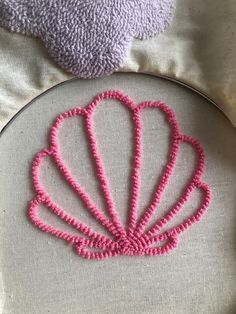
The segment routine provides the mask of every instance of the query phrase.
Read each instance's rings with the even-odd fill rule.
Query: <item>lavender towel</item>
[[[0,25],[12,31],[40,37],[44,43],[52,57],[58,62],[60,66],[76,75],[86,78],[96,77],[110,74],[119,68],[127,55],[128,49],[133,38],[144,39],[155,35],[165,30],[169,23],[173,15],[174,7],[174,0],[72,0],[0,0]]]

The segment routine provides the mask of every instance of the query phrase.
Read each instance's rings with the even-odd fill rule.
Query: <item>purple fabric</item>
[[[110,74],[121,66],[127,54],[128,49],[133,39],[133,38],[144,39],[155,35],[165,30],[169,23],[173,15],[174,7],[174,0],[29,0],[0,0],[0,25],[12,31],[36,36],[40,37],[55,60],[65,69],[78,76],[87,78],[100,76]]]

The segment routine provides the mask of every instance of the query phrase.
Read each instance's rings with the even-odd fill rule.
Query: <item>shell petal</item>
[[[33,179],[37,195],[30,204],[29,215],[34,224],[43,231],[74,244],[77,254],[85,258],[98,260],[120,255],[136,256],[147,255],[162,255],[170,252],[177,247],[180,234],[185,231],[202,218],[210,204],[211,196],[211,191],[208,185],[201,180],[205,165],[205,157],[204,150],[196,139],[182,134],[174,113],[172,109],[162,102],[145,102],[137,106],[134,101],[120,91],[108,91],[98,95],[85,109],[77,107],[58,116],[51,130],[50,139],[50,147],[37,154],[33,166]],[[106,99],[118,100],[130,111],[133,117],[135,136],[135,147],[133,161],[133,166],[131,204],[129,210],[130,218],[128,226],[123,226],[116,211],[116,207],[113,201],[109,185],[98,147],[93,127],[93,118],[97,107]],[[156,188],[154,198],[144,214],[139,218],[137,214],[140,192],[140,173],[142,165],[142,125],[140,113],[148,108],[155,108],[163,112],[166,116],[166,120],[172,129],[171,138],[172,146],[167,164],[162,177]],[[86,122],[86,127],[92,155],[96,165],[97,175],[107,203],[108,218],[94,205],[90,198],[73,176],[70,170],[61,157],[60,148],[58,141],[58,133],[64,121],[78,115],[84,118]],[[95,232],[90,228],[68,214],[56,204],[52,200],[40,182],[39,174],[41,164],[48,155],[52,158],[68,183],[82,199],[95,218],[113,235],[113,240]],[[144,232],[144,228],[148,223],[156,210],[161,198],[162,194],[169,183],[169,180],[173,173],[179,151],[179,147],[184,141],[193,147],[198,157],[198,163],[191,180],[181,197],[170,211],[153,225],[149,231]],[[197,212],[178,225],[162,233],[160,232],[162,227],[173,219],[179,212],[185,203],[189,201],[191,193],[197,189],[203,190],[204,198]],[[85,234],[86,238],[74,236],[66,231],[59,230],[43,222],[37,215],[38,208],[40,204],[44,205],[66,223]]]

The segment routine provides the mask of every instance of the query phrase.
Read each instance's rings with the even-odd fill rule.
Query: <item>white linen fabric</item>
[[[133,74],[116,74],[108,78],[93,80],[73,80],[62,84],[37,98],[9,124],[0,137],[0,269],[1,275],[0,314],[75,314],[98,313],[131,314],[151,313],[174,314],[233,314],[236,310],[236,239],[235,235],[236,213],[235,206],[236,184],[236,130],[218,109],[203,98],[189,90],[173,83],[149,76]],[[48,147],[48,132],[55,118],[58,114],[78,105],[85,106],[98,93],[108,89],[119,89],[130,95],[137,103],[146,100],[164,100],[174,109],[183,132],[199,139],[205,149],[207,160],[204,179],[212,188],[212,203],[202,220],[181,236],[179,247],[169,255],[161,257],[130,257],[124,256],[98,262],[85,260],[76,255],[72,248],[62,241],[43,233],[33,226],[27,218],[26,213],[29,201],[36,195],[32,185],[31,170],[33,156],[42,149]],[[126,110],[115,101],[106,101],[95,114],[95,130],[106,171],[111,184],[112,193],[123,222],[127,215],[130,186],[129,176],[131,167],[132,143],[132,122]],[[153,109],[142,115],[144,129],[142,181],[139,214],[143,211],[153,192],[154,186],[168,156],[169,130],[163,116]],[[74,174],[99,206],[103,206],[97,182],[94,176],[86,143],[83,126],[80,119],[73,119],[60,131],[60,140],[63,156]],[[98,230],[97,224],[87,215],[85,210],[68,186],[64,184],[53,165],[48,161],[42,169],[41,178],[48,192],[59,204],[78,217]],[[192,173],[196,159],[192,149],[185,145],[180,151],[176,168],[157,213],[158,217],[175,202]],[[199,204],[201,195],[195,193],[190,201],[177,218],[176,223],[194,212]],[[53,215],[42,209],[42,217],[50,223],[61,228],[67,228],[55,219]]]
[[[222,4],[222,0],[177,0],[175,16],[171,25],[163,34],[151,39],[134,41],[126,60],[120,71],[149,73],[149,74],[165,76],[186,84],[204,94],[220,107],[236,127],[236,36],[235,32],[236,26],[236,0],[227,0]],[[32,99],[51,87],[72,77],[69,73],[64,72],[52,61],[42,43],[38,39],[10,33],[0,27],[0,128],[3,128],[13,115]]]

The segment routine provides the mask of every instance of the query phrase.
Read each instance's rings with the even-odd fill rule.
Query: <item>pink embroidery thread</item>
[[[174,112],[165,103],[149,101],[136,105],[134,101],[119,91],[107,91],[96,96],[93,102],[85,108],[75,108],[58,116],[55,123],[51,129],[50,138],[50,148],[42,151],[37,154],[34,161],[32,171],[34,185],[38,195],[31,201],[29,209],[29,217],[36,226],[44,232],[49,233],[74,245],[77,254],[85,258],[98,260],[115,256],[124,255],[134,256],[139,255],[162,255],[170,252],[177,247],[179,235],[201,219],[210,203],[211,193],[209,186],[200,179],[204,171],[205,157],[203,149],[197,140],[181,133]],[[129,223],[127,229],[123,226],[116,211],[102,161],[98,149],[93,127],[93,116],[96,108],[102,101],[112,99],[120,101],[132,114],[135,127],[135,151],[133,173],[132,177],[133,189],[132,193]],[[140,174],[142,162],[142,129],[141,112],[147,108],[156,108],[164,113],[171,128],[171,139],[172,145],[168,162],[161,179],[157,185],[154,197],[144,214],[138,219],[137,212],[140,189]],[[80,116],[84,117],[91,150],[96,166],[98,179],[102,187],[107,205],[107,211],[109,218],[99,210],[73,176],[61,156],[58,140],[58,132],[63,122],[73,116]],[[94,231],[89,227],[70,215],[63,209],[54,203],[41,184],[39,177],[40,167],[47,156],[53,158],[64,178],[80,197],[93,217],[108,230],[112,236],[111,239]],[[158,220],[148,230],[144,231],[157,209],[165,189],[173,172],[176,162],[179,149],[181,143],[186,143],[192,146],[198,155],[198,164],[191,180],[181,197],[174,206],[165,216]],[[185,220],[176,227],[161,233],[161,229],[177,215],[183,206],[189,199],[195,189],[203,190],[204,198],[201,205],[196,214]],[[44,205],[53,213],[69,225],[83,233],[85,237],[74,235],[55,228],[43,222],[38,216],[38,208],[40,204]],[[88,250],[92,248],[100,251]]]

